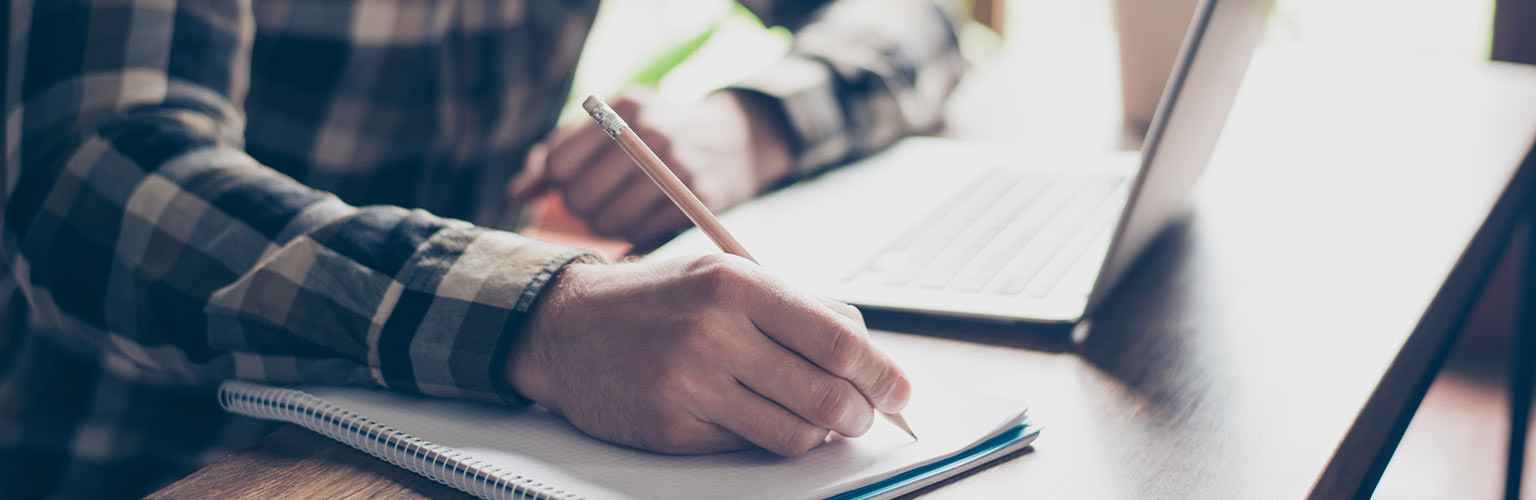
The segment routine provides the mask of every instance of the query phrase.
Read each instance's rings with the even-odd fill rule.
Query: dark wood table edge
[[[1536,200],[1527,201],[1515,231],[1514,243],[1508,251],[1518,252],[1512,261],[1518,268],[1512,271],[1521,276],[1522,281],[1516,292],[1518,296],[1513,303],[1522,305],[1516,313],[1508,373],[1510,412],[1505,478],[1505,498],[1518,500],[1521,494],[1529,425],[1533,394],[1533,386],[1536,382],[1536,318],[1532,314],[1532,305],[1536,303],[1536,266],[1530,253],[1536,246]]]
[[[252,445],[213,462],[145,497],[149,499],[206,498],[249,499],[282,498],[392,498],[404,494],[416,498],[450,499],[467,498],[469,494],[298,425],[284,423]],[[386,477],[389,481],[358,481],[369,477]],[[242,455],[243,461],[229,461],[228,457]],[[290,474],[271,474],[276,470],[285,470]]]
[[[1528,207],[1532,192],[1536,190],[1536,141],[1532,145],[1499,198],[1433,299],[1376,390],[1368,400],[1309,495],[1312,499],[1352,498],[1364,500],[1371,497],[1418,407],[1458,338],[1471,312],[1474,300],[1491,276],[1499,251],[1506,247]],[[1413,384],[1389,384],[1384,381],[1412,379]]]

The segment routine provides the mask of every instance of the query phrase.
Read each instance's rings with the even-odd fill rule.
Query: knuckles
[[[581,157],[579,152],[571,150],[567,147],[554,147],[547,154],[547,170],[550,180],[554,183],[561,186],[570,186],[576,179],[577,175],[582,170],[577,162]],[[590,133],[584,129],[581,133]],[[594,133],[602,133],[598,131]]]
[[[734,332],[728,330],[726,325],[709,321],[706,317],[689,321],[680,334],[679,344],[684,348],[684,353],[695,359],[701,358],[706,359],[724,356],[728,358],[737,351],[736,346],[739,336]]]
[[[730,299],[744,288],[757,285],[756,273],[749,262],[739,257],[725,254],[713,254],[699,258],[691,265],[688,273],[691,280],[695,282],[695,289],[706,298],[717,301]]]
[[[837,308],[839,313],[859,325],[866,324],[861,310],[849,304],[838,302],[834,302],[833,307]]]
[[[848,399],[850,391],[839,385],[831,384],[822,384],[816,389],[818,396],[818,403],[812,417],[818,424],[829,427],[840,427],[844,420],[852,413],[854,403]]]
[[[866,347],[861,338],[857,333],[841,325],[828,331],[829,346],[824,358],[820,362],[823,368],[835,375],[846,378],[852,374],[858,362],[862,355],[861,351]]]
[[[651,390],[661,406],[674,408],[692,406],[703,392],[700,387],[701,383],[691,371],[681,367],[671,367],[661,371],[654,379],[651,384]]]

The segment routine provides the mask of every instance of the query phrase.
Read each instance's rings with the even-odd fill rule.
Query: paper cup
[[[1146,133],[1168,80],[1171,69],[1182,44],[1198,0],[1114,0],[1113,4],[1120,51],[1121,80],[1123,103],[1123,124],[1125,135],[1139,145]]]

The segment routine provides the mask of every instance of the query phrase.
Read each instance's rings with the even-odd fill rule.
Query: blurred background
[[[1001,3],[973,0],[965,3],[977,20],[962,33],[963,50],[979,72],[992,72],[991,78],[969,78],[955,94],[944,134],[1071,147],[1133,148],[1139,145],[1134,107],[1152,108],[1162,85],[1158,78],[1131,74],[1160,53],[1172,54],[1176,47],[1158,47],[1157,34],[1140,33],[1135,41],[1122,40],[1116,34],[1148,29],[1178,35],[1184,27],[1168,27],[1187,19],[1194,0],[1008,0]],[[1374,495],[1378,499],[1496,498],[1503,494],[1509,428],[1508,371],[1513,324],[1514,262],[1508,256],[1528,249],[1509,249],[1440,376],[1435,379]],[[695,98],[761,69],[788,49],[789,37],[783,30],[767,29],[733,0],[629,0],[604,2],[578,71],[564,120],[581,118],[576,96],[612,96],[624,89],[648,88],[672,98]],[[1260,53],[1389,64],[1427,59],[1471,64],[1489,60],[1494,48],[1495,0],[1276,0]],[[546,199],[534,213],[535,234],[620,255],[628,246],[584,236],[579,224],[561,214],[558,202]],[[1003,130],[967,117],[1002,110],[1024,117],[1023,122]],[[1536,18],[1520,21],[1536,30]],[[1527,478],[1525,492],[1536,485]]]

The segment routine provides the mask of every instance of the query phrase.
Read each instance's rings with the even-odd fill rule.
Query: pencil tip
[[[908,423],[906,421],[899,413],[883,413],[887,418],[899,428],[910,436],[915,441],[919,440]]]

